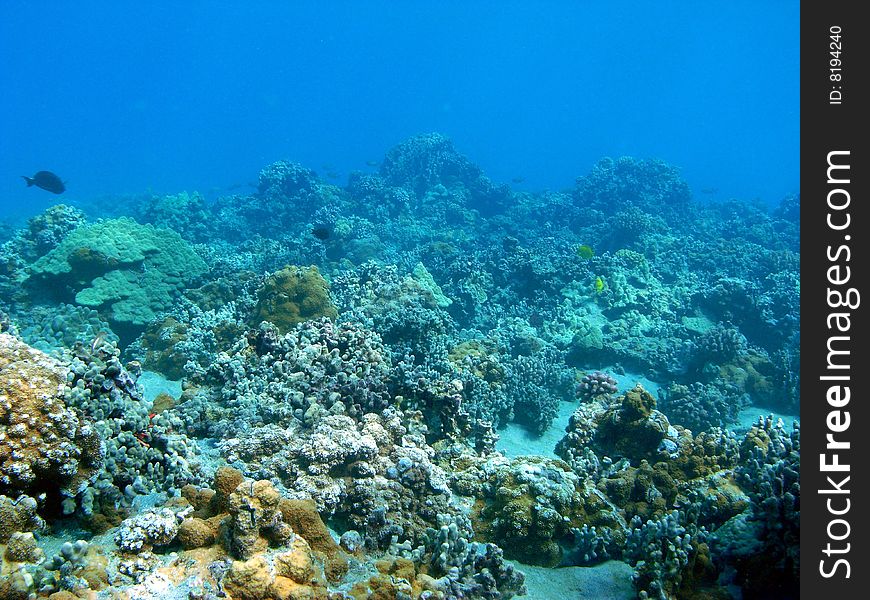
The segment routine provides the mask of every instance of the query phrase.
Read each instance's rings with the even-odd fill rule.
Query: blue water
[[[493,179],[531,190],[568,188],[602,156],[660,158],[679,167],[699,199],[758,198],[772,205],[798,189],[798,2],[438,2],[167,2],[90,1],[71,3],[4,0],[0,12],[0,214],[35,214],[56,200],[47,193],[25,187],[19,176],[43,169],[55,171],[68,182],[67,202],[120,193],[200,191],[213,198],[229,187],[255,182],[258,169],[280,158],[296,160],[341,182],[351,170],[370,170],[387,149],[411,135],[429,131],[443,132]]]

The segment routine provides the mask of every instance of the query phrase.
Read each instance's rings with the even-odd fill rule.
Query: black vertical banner
[[[870,231],[870,218],[867,210],[870,161],[868,154],[868,97],[865,91],[870,68],[867,52],[870,23],[858,14],[864,3],[814,1],[801,4],[801,484],[801,596],[807,598],[866,599],[870,586],[868,513],[870,509],[870,414],[867,388],[870,377],[870,342],[866,326],[868,257],[865,248]]]

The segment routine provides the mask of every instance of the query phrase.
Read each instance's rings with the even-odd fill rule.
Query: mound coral
[[[336,187],[322,182],[313,171],[297,163],[281,160],[267,166],[259,172],[258,192],[255,196],[245,198],[242,206],[230,206],[220,201],[216,204],[220,212],[219,218],[228,229],[238,229],[239,225],[246,224],[257,231],[276,237],[300,222],[311,217],[320,209],[334,205],[341,191]]]
[[[278,327],[282,335],[290,330],[295,324],[324,317],[334,320],[337,316],[337,312],[331,301],[329,294],[329,285],[319,272],[316,266],[307,267],[288,266],[267,277],[258,293],[258,300],[254,316],[255,325],[266,320]]]
[[[24,246],[23,250],[25,255],[35,258],[42,256],[58,245],[71,231],[80,226],[85,224],[85,216],[79,209],[61,204],[47,208],[43,213],[32,218],[28,222],[27,230],[23,237]]]
[[[656,456],[660,445],[669,435],[670,425],[665,415],[655,409],[656,401],[651,394],[639,385],[624,394],[620,400],[599,418],[594,441],[594,446],[604,454],[614,457],[624,457],[636,462],[643,458]]]
[[[600,208],[615,213],[631,207],[636,207],[651,214],[662,214],[673,219],[675,224],[679,218],[684,219],[691,200],[691,193],[688,185],[682,178],[677,169],[659,160],[640,160],[629,157],[621,157],[617,159],[604,158],[599,161],[588,175],[578,178],[573,200],[580,206]]]
[[[80,305],[97,309],[109,319],[113,326],[141,328],[160,312],[167,309],[189,281],[206,271],[206,265],[178,234],[168,229],[159,229],[149,225],[141,225],[128,218],[121,218],[79,227],[68,234],[56,247],[32,264],[29,281],[35,292],[71,297]]]
[[[61,491],[69,495],[76,495],[95,475],[105,453],[105,447],[94,427],[65,405],[62,395],[67,370],[61,363],[7,334],[0,334],[0,493],[36,493]]]
[[[199,193],[190,194],[183,192],[176,195],[154,196],[144,203],[140,215],[143,222],[150,223],[157,227],[175,230],[190,242],[205,242],[209,240],[210,226],[214,222],[209,218],[206,199]]]

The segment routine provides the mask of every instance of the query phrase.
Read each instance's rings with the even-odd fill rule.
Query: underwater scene
[[[7,132],[0,153],[0,600],[461,600],[777,599],[798,597],[800,490],[800,196],[797,187],[797,103],[752,108],[766,73],[741,76],[744,10],[766,11],[785,48],[798,3],[685,9],[648,4],[508,3],[498,19],[491,3],[409,3],[378,19],[364,5],[347,7],[262,2],[247,10],[231,3],[190,3],[194,8],[138,7],[128,21],[117,6],[91,16],[70,7],[40,34],[14,28],[38,9],[14,2],[0,10],[3,45],[20,52],[0,65],[0,83],[68,59],[56,96],[26,81],[0,103]],[[706,101],[685,115],[644,111],[655,101],[641,93],[618,101],[635,85],[653,95],[663,80],[631,68],[652,59],[664,73],[679,46],[673,19],[702,30],[685,44],[699,57],[690,72]],[[630,48],[612,74],[613,98],[557,94],[601,29],[617,26]],[[386,72],[423,67],[445,90],[454,84],[489,104],[485,111],[429,95],[425,76],[404,82],[421,103],[387,116],[353,95],[401,96]],[[500,69],[498,49],[513,45],[541,56],[509,65],[510,90],[476,73],[474,87],[464,88],[460,52],[482,51],[484,68]],[[227,78],[288,63],[280,77],[246,77],[242,88],[212,86],[213,69],[184,56],[237,50],[246,56],[218,67]],[[312,66],[283,52],[292,43],[312,46],[331,28],[345,41],[374,30],[370,43],[309,51]],[[119,69],[108,48],[135,30],[133,61]],[[314,29],[291,43],[278,34],[302,14]],[[360,69],[373,69],[371,88],[341,84]],[[159,67],[170,37],[180,65],[164,74]],[[776,76],[797,75],[797,48],[771,59],[790,61]],[[279,88],[312,95],[305,105],[271,95]],[[179,18],[141,24],[162,10],[179,10]],[[231,22],[241,39],[209,37]],[[537,80],[553,99],[520,88]],[[443,34],[435,45],[419,32]]]

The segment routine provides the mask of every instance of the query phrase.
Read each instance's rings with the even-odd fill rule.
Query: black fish
[[[327,228],[321,227],[317,227],[312,230],[312,234],[316,237],[321,240],[327,240],[330,236],[330,232]]]
[[[35,185],[40,188],[55,194],[62,194],[65,190],[64,182],[54,173],[47,171],[38,171],[32,178],[25,176],[21,176],[27,183],[28,187]]]

